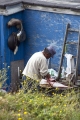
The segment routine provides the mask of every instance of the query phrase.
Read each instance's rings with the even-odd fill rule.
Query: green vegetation
[[[26,93],[24,93],[25,87],[23,87],[24,88],[20,90],[16,93],[10,94],[12,93],[4,93],[0,92],[0,120],[80,120],[80,92],[78,89],[77,91],[73,90],[69,91],[70,90],[65,91],[65,94],[64,92],[60,93],[57,91],[60,91],[56,88],[54,92],[53,91],[51,96],[47,96],[49,95],[44,92],[48,92],[46,91],[42,92],[35,89],[35,92],[31,92],[30,90]],[[1,73],[3,73],[1,70],[0,72],[0,76],[1,82],[6,80],[7,74],[6,68],[5,70],[4,68],[4,74]],[[25,80],[24,82],[24,86],[25,86]]]
[[[7,76],[7,72],[10,66],[8,66],[8,68],[6,63],[3,63],[4,67],[4,68],[0,70],[0,89],[4,83],[7,79],[8,77]]]
[[[1,93],[0,96],[0,120],[80,120],[80,108],[79,97],[79,93],[75,93],[74,90],[70,92],[66,93],[64,94],[66,95],[61,94],[57,94],[53,92],[53,95],[50,97],[45,94],[38,92],[31,93],[30,91],[24,94],[23,90],[21,90],[17,93],[11,94],[10,93],[6,94]]]

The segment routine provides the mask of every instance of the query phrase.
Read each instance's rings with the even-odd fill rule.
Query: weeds
[[[5,63],[3,63],[4,67],[0,70],[0,89],[2,87],[5,82],[5,86],[7,86],[6,81],[8,78],[7,73],[10,66],[6,66],[8,65]]]
[[[80,120],[80,104],[77,97],[79,93],[77,94],[76,95],[74,90],[70,93],[66,93],[65,95],[53,93],[54,94],[50,97],[46,96],[45,94],[36,92],[32,93],[29,90],[25,95],[23,90],[21,90],[17,93],[14,93],[13,95],[9,93],[9,94],[0,95],[0,120]]]
[[[24,92],[26,85],[24,88],[19,90],[19,92],[11,94],[11,93],[4,94],[0,93],[0,120],[80,120],[80,90],[76,91],[75,90],[67,91],[59,93],[57,88],[53,91],[51,97],[47,96],[48,95],[44,93],[47,91],[39,91],[35,90],[35,92],[31,92],[31,90],[28,90],[25,94]],[[24,81],[24,85],[26,84]]]

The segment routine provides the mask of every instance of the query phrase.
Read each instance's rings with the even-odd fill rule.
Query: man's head
[[[49,59],[49,58],[54,56],[56,53],[56,51],[55,51],[53,46],[51,45],[45,48],[43,53],[46,58]]]

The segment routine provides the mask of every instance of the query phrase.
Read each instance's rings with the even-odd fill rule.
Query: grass
[[[36,91],[32,93],[30,90],[26,93],[24,93],[24,92],[26,85],[25,80],[24,83],[23,89],[20,90],[16,93],[10,94],[12,93],[4,93],[0,92],[0,120],[80,120],[80,89],[76,91],[74,90],[68,91],[70,90],[60,93],[59,94],[59,90],[57,88],[53,91],[51,96],[48,96],[47,91],[43,92],[35,90]],[[4,82],[7,78],[7,69],[2,69],[0,72],[0,82],[2,86],[2,82]],[[34,87],[36,87],[35,84]]]
[[[10,93],[6,94],[0,93],[0,120],[80,120],[80,109],[79,92],[75,93],[75,92],[73,89],[70,93],[68,90],[65,94],[56,94],[56,92],[53,92],[51,97],[50,97],[43,93],[37,91],[33,93],[32,94],[29,90],[25,95],[23,90],[21,90],[17,93],[11,94]]]

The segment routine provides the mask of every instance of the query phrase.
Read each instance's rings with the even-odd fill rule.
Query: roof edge
[[[7,2],[3,3],[5,2],[0,3],[0,8],[6,8],[6,6],[10,6],[21,3],[24,4],[28,4],[41,6],[48,7],[53,7],[62,8],[69,9],[73,9],[77,10],[80,9],[80,3],[72,2],[68,2],[56,1],[51,2],[49,1],[50,2],[46,1],[34,0],[36,1],[32,0],[16,0],[18,1],[14,0],[14,2],[12,1]]]
[[[73,9],[77,10],[80,9],[80,3],[66,2],[62,3],[62,1],[56,1],[50,2],[44,1],[40,1],[34,0],[36,1],[30,0],[23,0],[23,4],[28,4],[42,6],[47,7],[51,7],[62,8],[69,9]]]

